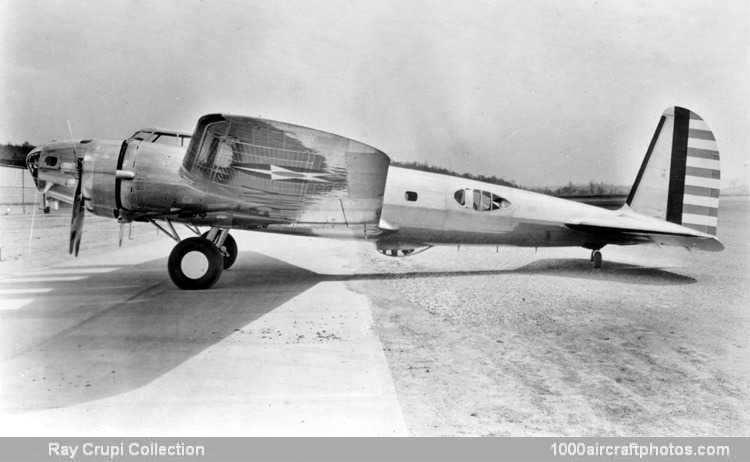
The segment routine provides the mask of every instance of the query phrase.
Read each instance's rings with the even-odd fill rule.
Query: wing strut
[[[154,220],[148,217],[145,217],[146,220],[162,231],[175,241],[179,243],[181,241],[180,237],[169,219],[165,218],[164,219],[169,228],[169,230],[166,229]]]

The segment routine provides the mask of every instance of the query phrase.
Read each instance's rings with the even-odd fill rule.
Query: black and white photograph
[[[749,437],[750,422],[750,3],[743,0],[576,1],[152,0],[2,0],[0,12],[0,437],[78,437]],[[46,460],[62,460],[66,453],[45,444]],[[178,457],[195,448],[180,445]]]

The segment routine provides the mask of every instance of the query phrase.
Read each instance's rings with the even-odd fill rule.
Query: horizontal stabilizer
[[[638,217],[625,207],[624,213],[611,219],[592,219],[572,220],[565,223],[567,228],[609,240],[616,239],[625,244],[632,244],[650,242],[667,246],[677,246],[708,251],[720,251],[725,248],[716,237],[687,227],[651,219],[647,217]]]

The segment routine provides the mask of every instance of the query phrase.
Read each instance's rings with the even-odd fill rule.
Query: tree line
[[[415,170],[454,176],[487,183],[527,190],[558,197],[617,196],[627,195],[630,189],[630,186],[625,186],[591,181],[587,184],[574,184],[570,181],[567,185],[555,188],[545,187],[525,187],[514,182],[493,176],[478,175],[469,173],[458,173],[445,168],[432,166],[426,163],[418,162],[409,162],[391,161],[392,166]]]
[[[25,141],[22,145],[6,144],[0,144],[0,165],[19,168],[25,168],[26,164],[25,161],[28,153],[36,147]]]
[[[441,167],[437,167],[421,162],[409,162],[391,161],[392,166],[459,177],[482,182],[532,191],[554,196],[563,197],[608,196],[615,196],[624,195],[628,193],[630,187],[590,181],[588,184],[578,185],[571,182],[567,185],[556,188],[544,187],[531,188],[519,185],[515,182],[492,176],[480,175],[468,173],[460,173]],[[25,168],[25,160],[28,153],[36,147],[25,141],[22,145],[9,144],[0,144],[0,165],[19,168]]]

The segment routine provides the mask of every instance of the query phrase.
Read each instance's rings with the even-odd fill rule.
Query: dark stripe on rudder
[[[643,161],[632,188],[626,201],[626,205],[630,206],[643,175],[648,164],[654,148],[666,119],[666,117],[662,116],[658,124],[649,146],[645,157]]]
[[[697,167],[688,166],[686,169],[686,174],[690,176],[702,178],[713,179],[720,179],[720,171],[715,169],[709,169]]]
[[[709,150],[690,147],[688,149],[688,156],[697,158],[713,160],[719,160],[719,155],[718,151]]]
[[[685,214],[697,215],[699,216],[718,217],[718,208],[714,207],[710,207],[688,204],[683,204],[683,210]]]
[[[702,130],[696,129],[690,129],[689,132],[689,137],[691,138],[716,141],[715,140],[714,135],[709,131]]]
[[[669,184],[667,203],[667,212],[666,217],[667,221],[678,224],[681,224],[685,183],[688,138],[690,114],[689,110],[679,107],[675,107],[675,114]]]
[[[690,185],[685,185],[685,194],[690,195],[707,197],[718,198],[719,196],[719,189],[703,187]]]
[[[715,237],[717,228],[713,226],[700,225],[696,224],[688,224],[690,223],[682,225],[684,226],[691,229],[709,234],[714,235]]]

